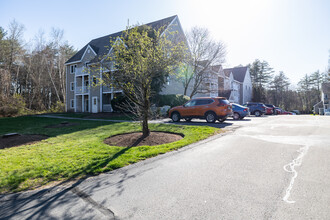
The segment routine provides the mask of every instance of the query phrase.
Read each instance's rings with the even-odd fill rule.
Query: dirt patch
[[[28,145],[36,143],[41,140],[47,139],[48,137],[49,136],[41,135],[25,135],[15,134],[17,135],[13,135],[5,137],[0,137],[0,149],[15,147],[22,145]]]
[[[105,143],[112,146],[133,147],[134,146],[146,146],[144,145],[151,146],[160,145],[177,141],[183,138],[183,135],[179,134],[168,133],[162,132],[151,132],[149,136],[143,139],[141,139],[142,135],[142,132],[134,132],[136,133],[131,133],[116,135],[108,138],[104,140],[104,144]]]
[[[63,123],[50,125],[43,127],[46,128],[55,128],[68,127],[72,126],[79,125],[79,123],[73,123],[65,122],[61,122]]]

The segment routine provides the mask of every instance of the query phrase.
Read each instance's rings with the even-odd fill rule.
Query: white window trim
[[[75,87],[74,82],[70,82],[70,91],[74,91]]]
[[[70,74],[75,74],[77,66],[75,63],[74,65],[70,65]],[[72,72],[72,70],[73,70],[73,71]]]
[[[73,109],[75,108],[74,103],[74,99],[70,99],[70,108]]]

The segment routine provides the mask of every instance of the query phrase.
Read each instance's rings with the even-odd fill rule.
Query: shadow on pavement
[[[104,205],[108,202],[108,200],[121,195],[125,190],[125,181],[137,177],[150,169],[146,169],[132,174],[127,174],[127,168],[111,171],[120,173],[119,178],[112,179],[111,177],[112,173],[107,173],[96,176],[90,179],[86,178],[78,180],[72,184],[70,180],[62,182],[56,185],[46,189],[37,190],[26,192],[0,195],[0,219],[115,219],[115,214]],[[110,186],[115,186],[116,190],[104,198],[103,201],[96,201],[90,196],[97,192],[104,190]],[[121,154],[129,148],[125,149],[118,154]],[[116,155],[110,159],[116,158]],[[105,175],[110,175],[110,177],[104,176]]]

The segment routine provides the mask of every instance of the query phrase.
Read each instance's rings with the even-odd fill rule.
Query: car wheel
[[[173,114],[172,112],[171,118],[173,122],[179,122],[180,120],[180,114],[178,112],[174,112]]]
[[[255,115],[256,117],[260,117],[261,116],[261,112],[259,111],[255,111]]]
[[[193,118],[185,118],[185,121],[190,122],[192,119]]]
[[[240,117],[239,113],[235,112],[233,115],[233,119],[236,120],[240,119]]]
[[[216,115],[212,112],[208,112],[206,115],[206,121],[209,123],[214,123],[216,120]]]

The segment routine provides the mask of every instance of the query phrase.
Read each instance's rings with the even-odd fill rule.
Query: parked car
[[[250,114],[249,109],[250,108],[234,103],[232,103],[232,110],[233,114],[232,116],[234,120],[242,119]]]
[[[273,112],[272,108],[266,106],[266,113],[264,114],[268,115],[272,115],[273,113]]]
[[[182,117],[187,121],[191,121],[191,119],[196,118],[205,119],[209,123],[213,123],[217,120],[224,122],[228,116],[232,115],[232,107],[230,103],[226,98],[220,97],[210,98],[212,97],[205,97],[201,98],[195,98],[189,101],[183,105],[172,108],[169,112],[169,116],[174,122],[178,122]]]
[[[288,111],[283,110],[281,114],[286,115],[293,115],[293,113]]]
[[[277,107],[275,107],[276,110],[276,114],[282,114],[283,110],[281,108]]]
[[[298,115],[300,114],[300,111],[298,110],[292,110],[292,112]]]
[[[260,117],[262,115],[266,113],[266,106],[262,103],[249,102],[243,105],[247,107],[248,107],[251,114],[257,116],[255,117]]]
[[[270,104],[265,104],[265,106],[271,108],[273,112],[272,114],[276,115],[277,114],[276,111],[276,107],[274,105]]]

